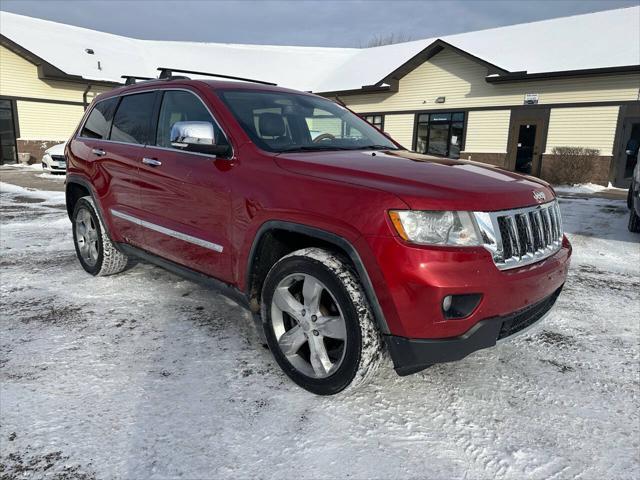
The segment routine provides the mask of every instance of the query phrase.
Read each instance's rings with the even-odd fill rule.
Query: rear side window
[[[193,94],[185,91],[176,91],[168,90],[164,94],[158,122],[156,144],[161,147],[172,148],[170,136],[172,127],[176,122],[193,121],[207,122],[212,124],[214,129],[217,144],[223,146],[229,145],[227,141],[217,124],[209,112],[200,99]]]
[[[116,107],[118,98],[111,98],[106,100],[98,102],[94,107],[90,114],[81,131],[81,136],[84,137],[96,139],[107,139]]]
[[[154,108],[155,98],[155,92],[128,95],[123,97],[114,116],[111,132],[110,140],[138,144],[145,144],[149,142],[151,123]]]

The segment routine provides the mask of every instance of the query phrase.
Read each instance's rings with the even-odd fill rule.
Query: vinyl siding
[[[485,81],[488,69],[452,51],[444,50],[412,71],[400,80],[398,92],[360,95],[345,95],[340,97],[350,108],[359,113],[374,112],[385,112],[409,110],[447,110],[458,108],[523,105],[525,93],[538,93],[540,104],[609,101],[638,101],[640,86],[640,75],[632,74],[546,80],[540,80],[533,82],[516,82],[508,84],[490,84]],[[435,99],[440,96],[446,96],[445,104],[436,104]]]
[[[31,63],[3,46],[0,46],[0,89],[0,95],[70,101],[83,102],[83,93],[87,84],[59,81],[41,80],[38,76],[37,66]],[[93,86],[88,96],[89,102],[99,93],[109,90],[109,88]]]
[[[471,111],[468,113],[465,146],[465,151],[470,152],[497,153],[507,153],[508,136],[511,110],[489,110],[487,111]]]
[[[20,140],[43,140],[66,141],[72,134],[82,117],[84,110],[82,106],[18,101],[17,106],[18,116],[20,128]]]
[[[403,146],[408,149],[412,149],[414,122],[414,115],[410,114],[403,114],[401,115],[391,115],[385,116],[384,123],[384,131],[390,135],[394,140]]]
[[[38,76],[38,71],[37,67],[25,59],[4,47],[0,45],[0,96],[23,97],[61,101],[82,102],[84,90],[88,84],[60,81],[41,80]],[[17,104],[18,118],[21,140],[66,140],[72,133],[84,113],[83,105],[71,105],[18,100]],[[89,102],[98,94],[109,90],[109,87],[101,87],[93,86],[86,98]]]
[[[612,155],[613,145],[618,117],[619,107],[615,106],[600,107],[562,108],[551,109],[546,146],[546,153],[551,154],[554,147],[569,146],[575,147],[594,148],[600,150],[601,155]]]

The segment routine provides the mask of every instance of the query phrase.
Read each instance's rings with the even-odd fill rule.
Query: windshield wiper
[[[353,150],[398,150],[398,148],[392,146],[380,145],[365,145],[367,146],[362,146],[353,148]]]
[[[352,148],[341,147],[333,146],[300,146],[279,150],[279,153],[293,152],[300,151],[318,151],[339,150],[341,151],[346,150],[352,150]]]

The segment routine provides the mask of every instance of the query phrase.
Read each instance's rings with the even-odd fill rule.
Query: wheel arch
[[[345,238],[334,233],[319,228],[287,221],[272,220],[265,223],[258,229],[254,239],[248,256],[245,275],[245,292],[254,312],[259,312],[261,288],[268,272],[279,259],[295,250],[311,246],[326,248],[342,255],[353,267],[361,283],[379,329],[382,334],[389,334],[389,329],[385,317],[365,266],[356,248]]]
[[[109,238],[112,239],[101,204],[95,190],[91,184],[86,178],[73,174],[67,176],[65,183],[65,193],[66,207],[69,218],[72,219],[72,217],[76,202],[81,198],[85,196],[91,196],[103,226]]]

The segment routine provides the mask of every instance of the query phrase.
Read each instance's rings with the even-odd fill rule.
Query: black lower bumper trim
[[[411,339],[389,335],[384,337],[394,363],[394,367],[399,376],[403,376],[418,372],[434,364],[455,361],[459,360],[478,350],[494,346],[498,340],[508,337],[532,325],[543,317],[552,307],[560,294],[562,286],[552,294],[543,300],[505,316],[489,318],[478,322],[469,330],[460,336],[442,339]]]

